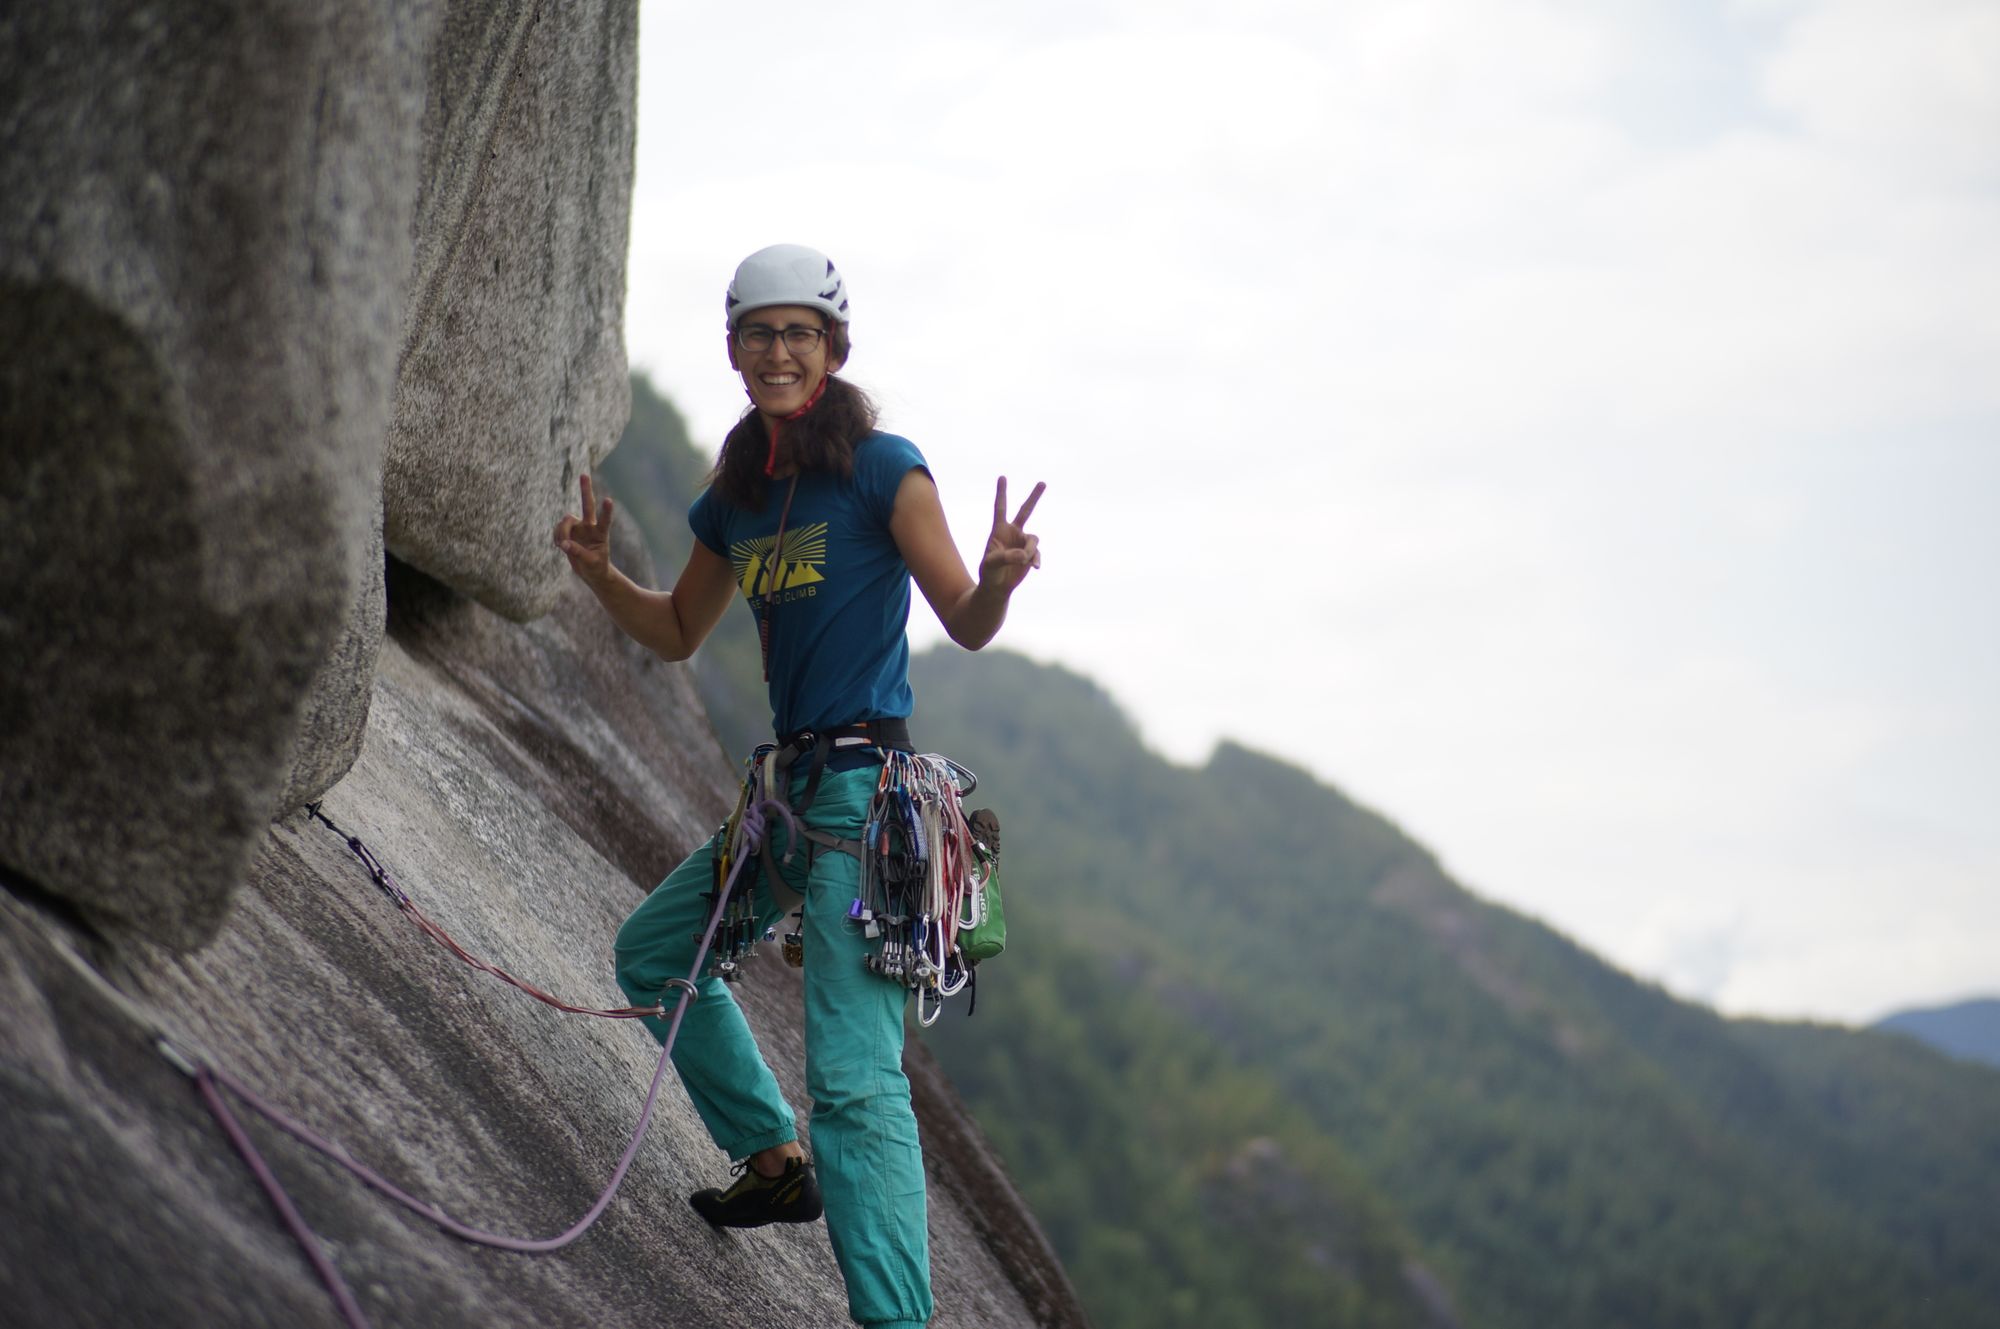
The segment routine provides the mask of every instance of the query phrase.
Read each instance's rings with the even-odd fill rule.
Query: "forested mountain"
[[[1012,657],[933,652],[916,662],[920,739],[972,764],[1013,835],[1005,844],[1009,915],[1019,943],[987,969],[976,1019],[953,1022],[930,1041],[1018,1172],[1085,1295],[1130,1284],[1142,1262],[1117,1269],[1085,1235],[1111,1220],[1070,1175],[1093,1164],[1067,1151],[1081,1121],[1122,1118],[1117,1100],[1060,1095],[1037,1013],[1057,985],[1089,1033],[1079,1053],[1116,1064],[1162,1036],[1129,1021],[1135,1010],[1167,1016],[1163,1055],[1193,1069],[1187,1099],[1132,1079],[1124,1097],[1173,1116],[1194,1100],[1215,1128],[1202,1149],[1211,1167],[1300,1117],[1359,1175],[1448,1287],[1465,1324],[1491,1326],[2000,1325],[2000,1076],[1876,1032],[1726,1020],[1621,974],[1545,927],[1469,896],[1396,827],[1280,762],[1225,744],[1201,770],[1177,769],[1147,752],[1101,689],[1064,671]],[[1208,1110],[1240,1072],[1251,1086],[1233,1120]],[[1145,1322],[1094,1303],[1106,1324]]]
[[[1987,998],[1960,1002],[1941,1007],[1900,1012],[1879,1022],[1875,1027],[1911,1036],[1954,1057],[2000,1067],[2000,999]]]
[[[968,763],[1002,820],[1010,950],[982,967],[974,1018],[954,1010],[927,1037],[1015,1172],[1101,1327],[1460,1324],[1490,1328],[2000,1326],[2000,1075],[1882,1032],[1726,1020],[1622,974],[1544,926],[1476,899],[1395,826],[1284,762],[1227,744],[1196,770],[1153,755],[1105,692],[1084,678],[998,651],[937,650],[913,662],[918,742]],[[752,672],[706,675],[709,695],[740,711],[761,693]]]

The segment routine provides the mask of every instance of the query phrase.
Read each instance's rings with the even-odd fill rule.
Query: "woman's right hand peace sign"
[[[993,586],[1009,596],[1032,570],[1041,566],[1038,536],[1025,532],[1025,524],[1046,489],[1046,484],[1038,482],[1011,522],[1007,514],[1007,480],[1003,475],[997,482],[992,529],[980,563],[978,576],[981,583]]]
[[[591,478],[586,474],[580,478],[583,517],[579,518],[566,513],[555,527],[554,543],[567,557],[572,570],[587,581],[597,581],[612,570],[609,537],[614,511],[613,501],[608,497],[595,502]]]

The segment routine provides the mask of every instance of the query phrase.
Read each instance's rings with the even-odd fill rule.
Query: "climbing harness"
[[[653,1007],[598,1009],[567,1004],[469,953],[419,910],[365,845],[336,826],[314,802],[307,811],[343,838],[379,888],[426,933],[467,963],[562,1011],[608,1018],[669,1017],[669,1027],[633,1134],[604,1189],[581,1218],[561,1234],[545,1239],[517,1238],[474,1228],[446,1215],[438,1206],[413,1196],[354,1158],[343,1146],[314,1132],[205,1057],[185,1051],[183,1044],[153,1026],[160,1054],[194,1082],[203,1101],[248,1166],[352,1329],[367,1329],[360,1306],[306,1222],[224,1098],[222,1089],[285,1133],[342,1166],[369,1187],[467,1242],[519,1253],[545,1253],[569,1246],[593,1225],[611,1203],[644,1141],[687,1007],[698,997],[696,983],[733,901],[749,892],[738,889],[742,866],[755,856],[772,816],[797,833],[792,811],[781,800],[741,800],[734,821],[743,851],[718,883],[717,898],[688,976],[669,979],[665,989],[679,994],[669,1013],[663,1002]]]
[[[801,819],[815,801],[829,758],[859,749],[909,748],[907,722],[889,718],[823,731],[798,731],[779,744],[761,744],[746,761],[736,809],[714,837],[714,874],[718,885],[746,859],[757,858],[773,900],[781,909],[799,910],[804,900],[782,875],[780,865],[791,863],[802,846],[809,860],[822,850],[846,851],[859,857],[860,844],[805,825]],[[758,929],[756,904],[747,890],[730,900],[711,952],[710,973],[732,983],[742,976],[742,963],[760,940],[774,940],[774,929]],[[768,841],[760,809],[784,809],[786,838],[782,853]],[[793,930],[784,939],[786,961],[795,968],[803,964],[803,935]],[[801,760],[808,762],[806,783],[795,802],[789,798],[789,788],[795,767]],[[704,898],[715,901],[718,895],[712,892]]]
[[[813,804],[829,754],[843,747],[872,748],[882,767],[859,841],[796,823],[782,855],[767,837],[758,853],[775,902],[787,911],[800,905],[800,897],[778,871],[804,843],[808,858],[821,851],[847,852],[861,863],[860,888],[847,909],[847,924],[873,943],[863,961],[871,973],[912,990],[920,1023],[928,1027],[941,1016],[944,1001],[970,985],[974,965],[1004,948],[1004,917],[998,909],[998,818],[988,809],[966,816],[961,799],[977,787],[976,775],[947,757],[910,751],[906,723],[877,721],[833,731],[792,735],[782,744],[761,744],[747,760],[737,813],[757,804],[783,806],[797,761],[811,756],[805,784],[791,810],[797,818]],[[717,935],[710,972],[732,982],[741,974],[741,961],[759,941],[755,904],[740,892]],[[718,833],[715,869],[718,880],[741,860],[734,816]],[[796,967],[804,962],[803,936],[792,930],[782,941],[785,959]]]

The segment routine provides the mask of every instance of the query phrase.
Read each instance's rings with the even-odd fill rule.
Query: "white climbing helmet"
[[[818,251],[802,245],[778,244],[759,250],[740,262],[724,298],[728,329],[733,330],[742,315],[755,309],[781,305],[797,305],[821,310],[830,320],[844,323],[850,319],[844,282],[831,260]]]

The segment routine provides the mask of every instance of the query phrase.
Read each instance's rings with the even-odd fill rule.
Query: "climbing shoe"
[[[705,1189],[690,1196],[691,1207],[715,1227],[750,1228],[776,1223],[802,1223],[817,1220],[822,1214],[821,1195],[810,1164],[805,1158],[790,1158],[780,1176],[766,1179],[745,1161],[736,1165],[739,1177],[727,1190]]]

